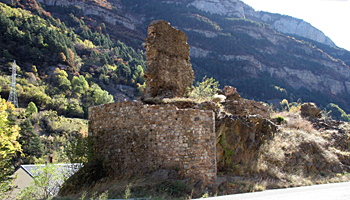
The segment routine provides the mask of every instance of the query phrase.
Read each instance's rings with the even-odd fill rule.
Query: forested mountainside
[[[36,75],[32,70],[34,64],[38,72],[38,78],[46,84],[45,93],[54,101],[57,96],[56,92],[49,92],[49,86],[55,86],[57,92],[64,89],[54,82],[54,77],[58,77],[56,68],[67,72],[67,78],[72,84],[73,77],[82,75],[90,87],[94,83],[114,96],[114,100],[132,99],[144,87],[143,72],[146,69],[143,44],[146,36],[147,27],[152,20],[161,19],[168,21],[171,25],[184,31],[189,38],[188,42],[191,47],[191,58],[197,82],[204,76],[213,77],[222,85],[234,85],[243,97],[263,101],[286,99],[290,101],[316,102],[320,107],[325,107],[330,103],[335,103],[348,112],[350,111],[349,99],[350,85],[350,52],[336,47],[333,42],[321,32],[304,21],[287,16],[262,12],[256,12],[242,1],[228,0],[213,2],[205,0],[177,0],[171,1],[153,0],[149,1],[133,0],[94,1],[72,0],[38,0],[39,4],[34,0],[18,1],[1,0],[16,10],[25,9],[31,11],[30,15],[36,16],[44,27],[55,27],[51,28],[28,29],[34,19],[28,22],[12,16],[6,16],[16,29],[3,30],[4,41],[1,53],[4,69],[9,67],[9,60],[17,59],[24,71]],[[76,98],[85,112],[87,107],[82,95]],[[73,85],[71,93],[63,95],[67,102],[74,97]],[[309,34],[305,31],[305,27],[313,31]],[[293,25],[293,31],[289,31],[288,27]],[[52,39],[62,38],[58,43]],[[7,92],[3,90],[1,95],[6,96]],[[14,38],[5,40],[10,35]],[[29,100],[24,100],[24,105]]]
[[[10,80],[7,76],[11,74],[9,68],[15,59],[20,67],[18,74],[22,76],[17,78],[18,86],[18,95],[20,107],[26,107],[31,100],[42,110],[56,110],[58,114],[73,117],[87,117],[87,107],[110,102],[114,99],[130,99],[136,92],[126,92],[129,90],[143,84],[143,72],[146,67],[142,50],[136,51],[132,48],[117,40],[112,41],[109,35],[105,33],[106,28],[105,24],[101,23],[94,27],[86,25],[83,20],[76,17],[72,14],[66,16],[66,20],[61,22],[59,18],[54,19],[49,12],[42,10],[33,0],[32,13],[19,7],[20,5],[9,6],[5,4],[0,4],[1,14],[1,53],[1,97],[8,97]],[[70,10],[74,13],[74,7]],[[117,92],[123,90],[125,92]],[[129,97],[125,95],[129,93]],[[107,91],[113,94],[112,96]]]

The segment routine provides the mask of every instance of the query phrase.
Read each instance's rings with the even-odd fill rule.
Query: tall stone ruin
[[[141,102],[117,102],[89,108],[89,135],[94,139],[94,159],[101,162],[110,169],[110,175],[123,176],[146,173],[150,174],[162,169],[177,169],[177,178],[184,179],[190,179],[195,182],[201,181],[206,185],[215,184],[217,171],[216,160],[215,115],[213,111],[188,108],[189,109],[180,109],[173,105],[151,105]],[[170,98],[183,96],[187,87],[191,86],[194,78],[193,71],[189,59],[189,47],[185,33],[172,27],[166,22],[162,20],[152,21],[149,27],[146,42],[147,69],[145,75],[147,87],[145,93],[146,98]]]
[[[163,20],[156,20],[151,22],[148,28],[148,36],[145,40],[146,55],[147,63],[147,69],[145,73],[146,86],[145,91],[145,97],[148,98],[156,97],[165,98],[169,98],[180,97],[184,95],[187,87],[191,87],[194,77],[189,55],[190,55],[190,49],[187,40],[188,38],[183,31],[175,29],[167,22]]]

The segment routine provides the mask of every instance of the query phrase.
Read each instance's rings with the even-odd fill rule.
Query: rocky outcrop
[[[242,163],[249,163],[253,162],[257,159],[259,147],[267,140],[272,138],[277,131],[277,127],[274,123],[269,120],[257,115],[238,116],[236,115],[225,115],[217,118],[215,126],[217,131],[216,133],[217,143],[216,147],[217,159],[218,171],[226,170],[235,164]]]
[[[192,5],[199,9],[210,13],[213,14],[225,15],[238,17],[240,18],[244,18],[244,9],[242,3],[237,0],[195,0],[189,5]]]
[[[216,131],[216,148],[218,171],[226,169],[235,164],[245,162],[252,162],[257,159],[259,147],[268,139],[272,138],[277,131],[278,127],[270,120],[270,114],[268,109],[264,103],[244,99],[238,94],[237,89],[231,86],[225,86],[223,90],[219,94],[225,95],[226,99],[222,104],[224,112],[218,114],[214,111],[216,114],[216,121],[215,125]]]
[[[305,118],[320,118],[321,116],[321,110],[319,109],[318,108],[315,103],[305,103],[301,105],[301,116]]]
[[[187,43],[187,37],[184,32],[173,27],[165,21],[161,20],[151,21],[148,30],[148,36],[145,42],[147,65],[147,69],[145,73],[146,86],[145,93],[146,98],[158,97],[165,98],[182,97],[185,93],[187,88],[191,87],[194,78],[191,64],[189,61],[189,46]]]
[[[302,20],[287,16],[265,12],[258,12],[248,5],[241,1],[235,0],[194,0],[190,5],[194,6],[200,10],[205,11],[212,14],[224,15],[232,17],[246,18],[251,20],[263,22],[268,24],[274,29],[283,33],[292,34],[308,38],[327,45],[335,46],[334,42],[321,31],[314,27],[310,24]]]
[[[225,86],[222,93],[226,96],[226,101],[222,103],[226,111],[233,115],[242,116],[257,115],[264,118],[269,119],[270,119],[270,113],[268,108],[265,103],[244,99],[240,96],[235,88],[231,86]]]
[[[136,20],[131,16],[127,17],[126,15],[118,14],[109,9],[99,6],[82,1],[78,0],[37,0],[38,3],[40,3],[53,6],[78,6],[81,8],[84,15],[93,15],[101,17],[107,22],[114,25],[117,23],[123,24],[126,27],[132,30],[135,30],[137,24],[141,22]],[[118,5],[119,5],[120,8],[120,2]]]

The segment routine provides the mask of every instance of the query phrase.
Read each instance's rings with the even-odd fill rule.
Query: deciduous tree
[[[12,125],[9,123],[7,110],[14,110],[14,106],[5,100],[0,97],[0,170],[0,199],[4,197],[6,192],[12,189],[13,178],[11,177],[14,171],[14,168],[11,162],[12,158],[16,155],[16,152],[21,152],[21,146],[17,140],[19,136],[19,127],[16,125]]]

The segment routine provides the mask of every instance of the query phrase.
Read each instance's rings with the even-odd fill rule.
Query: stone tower
[[[189,55],[190,55],[190,49],[187,43],[188,38],[183,31],[176,29],[164,20],[156,20],[151,22],[148,28],[148,36],[145,41],[147,65],[147,69],[145,73],[146,86],[145,93],[146,98],[158,97],[163,98],[167,98],[182,97],[185,93],[187,87],[191,87],[193,82],[194,77]]]

